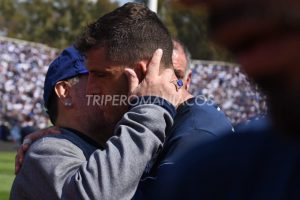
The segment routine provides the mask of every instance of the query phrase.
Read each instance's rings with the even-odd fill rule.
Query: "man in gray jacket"
[[[27,154],[22,168],[15,180],[11,194],[11,199],[130,199],[134,193],[141,175],[147,163],[158,150],[164,140],[164,132],[172,125],[175,108],[167,101],[157,97],[153,103],[151,96],[162,96],[174,104],[179,99],[174,97],[179,96],[178,85],[173,85],[170,81],[175,78],[174,73],[171,69],[163,70],[158,68],[162,52],[158,50],[149,64],[149,60],[156,48],[162,48],[164,52],[161,65],[165,67],[171,66],[171,56],[172,48],[171,39],[167,31],[158,19],[156,15],[143,6],[135,4],[130,4],[122,7],[100,18],[101,23],[111,21],[110,17],[117,19],[115,23],[121,28],[123,27],[118,22],[123,20],[127,28],[135,29],[135,22],[141,19],[149,19],[147,27],[153,27],[153,22],[168,41],[155,40],[149,51],[149,46],[145,46],[138,51],[142,54],[120,59],[126,64],[120,65],[118,61],[112,59],[111,54],[115,53],[114,48],[122,50],[117,44],[113,43],[114,39],[121,32],[108,31],[109,33],[102,43],[93,44],[99,47],[89,49],[88,45],[80,49],[86,52],[90,75],[87,81],[86,72],[77,60],[72,60],[67,49],[53,64],[52,68],[54,72],[48,75],[45,84],[45,102],[52,121],[62,128],[62,135],[46,137],[34,143]],[[114,95],[124,95],[128,93],[139,96],[146,95],[150,96],[144,101],[135,101],[135,106],[121,105],[113,105],[110,101],[107,105],[87,106],[87,99],[80,99],[84,93],[84,86],[88,80],[87,86],[89,94],[109,96]],[[129,39],[140,36],[152,43],[153,38],[146,37],[142,35],[135,36],[135,30],[126,30]],[[71,73],[59,68],[65,62],[72,65]],[[118,44],[124,47],[131,44],[126,35],[122,35],[124,44]],[[115,136],[106,143],[103,142],[103,138],[108,138],[113,132]],[[138,77],[124,66],[130,67],[137,71]],[[91,127],[92,120],[97,120],[97,124]],[[137,77],[144,81],[138,85]],[[77,73],[72,76],[65,77],[63,75]],[[114,125],[119,121],[118,126],[113,130]],[[134,38],[136,45],[140,41]],[[129,85],[125,74],[129,76]],[[112,24],[106,27],[115,28]],[[162,37],[157,33],[154,37]],[[65,59],[69,59],[73,62],[69,63]],[[48,92],[55,94],[47,96]],[[99,149],[105,147],[104,152]],[[47,88],[50,82],[51,87]],[[124,15],[129,17],[124,19]],[[105,33],[100,35],[105,37]],[[78,44],[83,44],[82,40]],[[129,60],[133,58],[138,60]]]

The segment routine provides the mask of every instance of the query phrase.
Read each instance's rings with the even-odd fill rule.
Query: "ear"
[[[139,80],[139,83],[144,79],[146,74],[147,68],[147,62],[145,60],[141,60],[143,61],[140,61],[134,65],[134,68],[133,68],[135,72],[136,73]]]
[[[71,91],[71,87],[69,83],[65,81],[61,81],[57,82],[54,89],[55,89],[55,93],[56,93],[59,99],[64,105],[69,104],[72,102]]]
[[[187,76],[186,79],[186,83],[185,88],[188,92],[190,87],[191,81],[192,73],[193,72],[189,71]]]

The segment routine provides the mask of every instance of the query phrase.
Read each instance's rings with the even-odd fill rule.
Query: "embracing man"
[[[139,4],[127,4],[100,18],[88,27],[87,30],[77,42],[76,47],[85,54],[89,73],[88,78],[82,60],[74,48],[67,49],[51,64],[45,81],[44,100],[52,121],[61,128],[62,134],[43,138],[32,145],[24,159],[24,163],[14,182],[11,194],[11,199],[128,199],[132,198],[140,178],[148,162],[160,149],[164,140],[166,130],[170,129],[176,112],[175,107],[180,98],[180,90],[171,82],[177,79],[172,68],[172,41],[167,30],[154,13],[147,8]],[[133,98],[129,104],[114,104],[110,101],[103,105],[93,104],[87,105],[88,99],[84,97],[86,85],[88,94],[97,97],[119,95],[141,96],[141,98]],[[134,46],[128,55],[123,53],[128,50],[129,44]],[[94,33],[98,37],[98,41],[90,39]],[[151,61],[153,53],[160,47],[163,51],[157,50]],[[158,97],[166,97],[169,101]],[[139,31],[144,27],[144,32]],[[110,140],[105,142],[111,136]]]
[[[82,109],[75,114],[68,115],[69,117],[78,116],[77,123],[83,121],[92,123],[86,125],[86,129],[80,131],[97,143],[85,156],[81,156],[77,163],[68,163],[66,167],[62,161],[49,166],[48,164],[36,166],[46,172],[41,182],[50,177],[55,180],[50,182],[49,197],[58,198],[69,197],[73,199],[79,198],[88,199],[130,199],[135,191],[142,172],[141,168],[154,169],[153,165],[157,159],[157,154],[164,139],[163,135],[156,135],[162,133],[169,132],[174,107],[170,105],[169,101],[175,105],[182,104],[178,117],[177,134],[174,129],[168,138],[168,145],[163,152],[175,152],[180,149],[180,145],[188,145],[195,139],[188,134],[194,135],[204,130],[205,134],[213,136],[220,132],[208,133],[198,125],[207,123],[218,122],[217,126],[223,126],[231,131],[231,127],[225,116],[214,107],[208,109],[219,116],[223,116],[216,122],[214,116],[205,121],[205,112],[203,118],[195,118],[193,104],[199,106],[206,104],[203,100],[198,104],[193,103],[192,95],[181,89],[182,83],[177,81],[172,70],[172,57],[173,47],[171,38],[167,30],[154,13],[144,6],[140,4],[129,3],[102,17],[90,25],[74,45],[86,56],[86,64],[89,70],[87,85],[87,91],[91,105],[87,108]],[[112,102],[98,106],[99,98],[118,95],[127,95],[128,93],[140,96],[144,94],[143,101],[135,100],[135,105],[145,107],[144,103],[150,103],[152,107],[163,107],[163,112],[154,116],[151,111],[143,110],[142,114],[138,112],[134,115],[131,108],[130,113],[124,114],[129,108],[127,104],[116,105]],[[25,169],[31,169],[36,157],[32,152],[43,147],[43,142],[50,140],[46,138],[33,144],[25,158],[25,162],[15,182],[22,177],[26,177],[25,183],[19,187],[19,191],[25,188],[24,186],[30,176],[30,172]],[[67,111],[75,106],[68,96],[76,93],[66,89],[70,84],[65,83],[55,84],[55,90],[62,108]],[[153,62],[149,63],[154,51],[159,48],[163,50],[161,66],[154,74],[152,69]],[[150,130],[148,136],[158,143],[155,147],[144,147],[148,137],[139,133]],[[168,101],[158,101],[150,95],[165,97]],[[46,194],[44,187],[36,186],[35,190],[39,189],[40,194]],[[26,194],[39,198],[34,189]],[[84,152],[86,148],[81,146],[81,141],[75,145]],[[52,158],[60,157],[64,161],[63,157],[58,156],[60,152],[55,151]],[[97,157],[100,161],[89,162]],[[193,126],[188,127],[187,123],[193,122]],[[95,170],[86,170],[85,165]],[[113,137],[106,143],[107,139],[114,135],[118,135]],[[64,169],[57,173],[56,168]],[[56,149],[52,143],[49,148]],[[84,112],[87,116],[80,119]],[[75,156],[72,152],[66,156]],[[134,134],[125,137],[129,132]],[[47,160],[49,156],[41,156]],[[65,177],[61,179],[61,174],[65,174]],[[138,158],[134,152],[139,152]],[[157,61],[154,66],[158,69]],[[190,122],[189,116],[194,117]],[[129,84],[125,74],[129,77]],[[102,161],[101,154],[105,154]],[[59,119],[70,120],[64,117]],[[44,151],[37,152],[43,155]],[[156,158],[150,161],[151,156]],[[107,166],[109,170],[105,171],[106,167],[101,166]],[[54,182],[63,182],[58,185]],[[198,119],[202,123],[196,123]],[[11,194],[17,194],[16,190]],[[153,59],[158,60],[156,55]],[[191,128],[195,130],[190,133]],[[202,134],[197,134],[201,138]],[[90,115],[88,112],[95,113]]]

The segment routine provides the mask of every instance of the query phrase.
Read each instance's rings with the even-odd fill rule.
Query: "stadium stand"
[[[56,57],[58,50],[41,44],[33,43],[4,37],[0,37],[0,125],[8,127],[11,131],[12,138],[17,141],[21,137],[17,135],[21,127],[29,125],[38,128],[43,128],[49,125],[48,117],[43,108],[43,101],[42,99],[44,78],[50,62]],[[250,118],[257,116],[266,114],[267,110],[265,102],[265,96],[260,93],[259,90],[248,81],[246,76],[241,72],[239,66],[229,63],[192,60],[192,69],[193,75],[192,79],[191,92],[195,95],[202,94],[214,100],[224,111],[234,124],[245,121]]]
[[[49,125],[47,114],[44,112],[42,99],[44,78],[49,64],[55,57],[58,51],[57,49],[50,48],[44,45],[2,37],[0,37],[0,115],[0,123],[10,128],[15,140],[19,139],[18,133],[21,127],[30,125],[39,128],[43,128]],[[31,120],[26,120],[29,116]]]
[[[192,81],[190,89],[193,94],[196,95],[203,94],[208,99],[214,100],[226,114],[234,125],[241,123],[247,123],[248,119],[253,119],[267,115],[266,96],[260,92],[256,85],[253,84],[241,70],[239,66],[232,63],[208,61],[194,60],[192,62]]]

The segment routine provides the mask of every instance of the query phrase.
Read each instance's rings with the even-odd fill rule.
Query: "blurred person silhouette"
[[[20,133],[21,129],[20,124],[18,119],[12,118],[10,123],[11,125],[10,133],[10,137],[14,143],[18,144],[18,145],[20,144],[21,136],[21,131]]]
[[[171,171],[165,174],[152,197],[156,199],[300,199],[300,193],[299,187],[300,181],[300,175],[299,171],[300,163],[299,117],[300,107],[298,100],[300,96],[300,61],[299,57],[300,43],[299,28],[300,20],[299,16],[300,2],[296,0],[267,0],[263,1],[255,0],[205,0],[201,1],[191,0],[180,0],[188,6],[205,5],[209,13],[209,22],[212,39],[217,43],[227,48],[234,54],[246,73],[255,81],[266,94],[270,113],[269,120],[253,122],[240,130],[239,134],[229,135],[205,145],[198,145],[196,140],[193,147],[187,148],[184,153],[176,158],[176,164]],[[161,186],[167,186],[161,191]]]
[[[8,127],[7,124],[1,121],[0,124],[0,139],[4,141],[8,141],[9,140],[9,136],[10,132]]]

